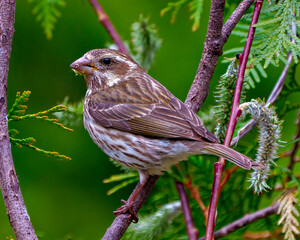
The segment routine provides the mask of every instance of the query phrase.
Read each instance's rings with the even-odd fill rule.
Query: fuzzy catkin
[[[214,94],[216,101],[216,106],[214,107],[214,111],[217,117],[217,121],[218,123],[216,129],[215,134],[222,143],[225,138],[227,127],[229,122],[235,87],[239,68],[239,58],[240,54],[237,54],[235,58],[229,65],[227,69],[226,73],[221,76],[216,89],[218,90]],[[245,101],[245,88],[247,79],[244,80],[241,96],[241,102]]]
[[[276,113],[273,108],[266,105],[262,100],[258,99],[240,105],[240,109],[244,111],[242,112],[245,114],[249,113],[254,120],[258,122],[259,134],[259,141],[258,139],[259,146],[257,152],[255,161],[261,164],[266,168],[262,169],[256,169],[252,172],[251,177],[249,180],[251,183],[250,187],[254,187],[255,192],[259,193],[268,188],[270,188],[266,183],[270,170],[270,163],[275,164],[274,159],[278,157],[276,156],[279,145],[281,133],[281,129],[282,121],[279,121]]]

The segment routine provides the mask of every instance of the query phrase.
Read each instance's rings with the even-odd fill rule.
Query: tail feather
[[[213,143],[203,143],[201,150],[203,153],[216,155],[225,159],[232,162],[242,168],[249,170],[252,168],[262,168],[264,167],[260,164],[254,161],[248,157],[224,145]]]

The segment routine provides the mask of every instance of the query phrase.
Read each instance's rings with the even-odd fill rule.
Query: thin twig
[[[187,230],[188,238],[190,240],[197,240],[198,236],[198,231],[194,225],[190,207],[188,198],[183,185],[181,182],[176,181],[175,184],[180,197],[182,211],[184,216],[186,226]]]
[[[243,217],[231,223],[217,231],[214,234],[215,239],[220,238],[226,236],[235,231],[258,220],[269,217],[270,215],[277,214],[278,206],[279,208],[279,203],[277,203],[264,209],[259,210],[251,214],[247,214]],[[202,240],[206,239],[207,240],[207,239],[203,237],[198,240]]]
[[[232,14],[228,20],[227,20],[222,29],[222,38],[224,43],[226,43],[231,33],[237,24],[244,14],[250,7],[254,2],[256,0],[245,0],[241,2],[236,9]]]
[[[297,151],[300,147],[300,142],[299,140],[295,142],[290,152],[289,151],[290,161],[288,166],[288,170],[289,169],[292,171],[296,162],[297,162],[296,153]],[[294,136],[294,140],[298,139],[299,137],[300,139],[300,109],[298,112],[298,118],[296,123],[298,128],[297,134]]]
[[[208,213],[208,209],[205,205],[200,196],[199,192],[199,188],[192,185],[192,182],[190,177],[188,177],[188,181],[186,182],[184,182],[184,184],[189,190],[192,196],[197,202],[202,212],[205,219],[205,226],[207,223]]]
[[[221,184],[220,189],[219,191],[221,192],[224,187],[233,173],[239,168],[236,164],[235,166],[234,166],[230,169],[226,169],[225,172],[225,174],[222,180]]]
[[[255,29],[253,26],[257,23],[260,12],[262,6],[263,0],[257,0],[254,10],[253,15],[248,34],[244,50],[241,56],[240,64],[236,84],[233,101],[231,113],[229,122],[224,142],[224,145],[229,146],[231,141],[238,118],[242,111],[239,108],[239,104],[243,82],[245,72],[248,58],[253,40]],[[215,165],[215,171],[212,194],[209,209],[208,222],[206,232],[206,240],[211,240],[213,237],[213,235],[215,224],[216,209],[219,196],[220,192],[221,182],[221,178],[223,170],[225,163],[225,159],[221,158]]]
[[[120,51],[124,53],[129,55],[128,51],[122,40],[116,30],[109,18],[97,0],[89,0],[97,15],[99,20],[103,26],[104,26],[111,38],[118,47]]]
[[[21,192],[11,153],[8,131],[7,108],[7,81],[9,66],[9,62],[11,50],[11,46],[14,33],[15,11],[15,0],[2,0],[0,6],[0,85],[0,184],[2,193],[10,223],[17,239],[20,240],[33,240],[37,238],[28,214]]]
[[[279,228],[272,232],[268,230],[264,231],[253,232],[248,231],[244,233],[243,234],[242,236],[244,240],[253,240],[274,239],[283,239],[282,236],[282,234]]]

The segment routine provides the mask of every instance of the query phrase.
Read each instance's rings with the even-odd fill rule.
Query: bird
[[[252,168],[261,168],[261,166],[248,157],[230,148],[220,144],[216,136],[206,129],[200,117],[190,109],[164,86],[145,72],[131,57],[119,51],[110,49],[95,49],[89,51],[69,66],[76,72],[84,76],[87,89],[84,101],[84,108],[83,113],[84,125],[92,139],[100,149],[112,159],[128,168],[137,170],[139,174],[139,185],[131,198],[127,201],[122,200],[123,205],[113,213],[116,215],[129,212],[134,222],[138,220],[137,214],[132,209],[134,202],[150,175],[160,175],[173,165],[183,160],[187,160],[190,155],[209,154],[224,158],[249,171]]]

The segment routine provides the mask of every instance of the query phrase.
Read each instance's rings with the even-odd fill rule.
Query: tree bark
[[[7,82],[12,41],[14,33],[15,9],[15,0],[1,0],[0,5],[0,184],[2,193],[10,223],[17,239],[20,240],[33,240],[37,238],[29,218],[21,192],[13,162],[10,145],[8,131],[7,108]]]

